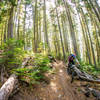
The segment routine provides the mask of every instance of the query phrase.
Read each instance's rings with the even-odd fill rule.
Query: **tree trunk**
[[[56,53],[56,58],[58,53],[56,41],[54,38],[54,45]]]
[[[91,48],[93,57],[93,59],[95,67],[96,67],[96,62],[94,50],[91,37],[90,33],[86,19],[82,8],[81,9],[84,19],[85,23],[88,33],[90,41]]]
[[[65,24],[62,18],[62,23],[63,35],[65,47],[66,53],[70,54],[69,53],[68,44],[68,37],[67,34],[69,34],[65,32],[65,28],[64,24]]]
[[[18,13],[17,17],[18,15],[18,23],[17,34],[17,38],[19,41],[20,29],[20,14],[21,10],[20,5],[19,3]]]
[[[37,7],[37,11],[36,24],[36,47],[38,50],[39,42],[39,35],[38,28],[39,26],[38,24],[39,20],[38,22],[39,18],[38,19],[39,15],[38,17],[39,11]]]
[[[39,12],[39,26],[38,29],[39,31],[38,38],[39,36],[38,40],[40,45],[41,39],[41,12]]]
[[[95,13],[93,12],[93,8],[91,7],[91,4],[88,1],[84,1],[85,5],[86,6],[87,10],[89,12],[90,17],[93,17],[94,20],[95,20],[95,23],[97,27],[99,32],[98,33],[100,37],[100,26],[97,17],[95,17]],[[87,7],[86,5],[89,5],[89,7]],[[93,15],[94,15],[94,18]],[[91,15],[92,15],[92,16]],[[92,20],[92,19],[91,20]]]
[[[9,21],[6,21],[5,24],[4,35],[4,42],[6,42],[7,36],[7,22]]]
[[[81,21],[81,20],[80,18],[81,28],[82,26],[82,31],[85,42],[86,49],[87,51],[87,55],[89,60],[89,64],[92,64],[90,55],[89,50],[88,44],[89,45],[87,41],[87,37],[86,39],[84,28],[83,25]]]
[[[94,5],[93,6],[93,1],[89,0],[89,2],[94,11],[94,12],[97,17],[99,22],[100,22],[100,17]]]
[[[7,35],[8,39],[11,38],[13,38],[13,11],[14,7],[12,6],[10,10],[10,16],[8,22],[8,34]]]
[[[96,20],[93,16],[93,12],[92,14],[91,11],[88,7],[87,10],[91,19],[91,23],[94,23],[92,25],[94,26],[96,37],[95,35],[96,43],[97,55],[97,59],[98,63],[99,61],[100,56],[99,53],[100,49],[99,51],[100,45],[98,37],[99,38],[97,31],[97,27],[99,32],[100,32],[100,29],[97,24]],[[84,0],[86,6],[86,4],[90,4],[86,1],[86,3]],[[96,0],[95,3],[97,3]]]
[[[50,46],[48,38],[47,26],[47,22],[46,11],[46,0],[44,0],[44,28],[45,40],[47,44],[48,48],[48,50],[49,54],[51,50],[50,51]]]
[[[78,12],[78,8],[75,0],[74,0],[75,2],[75,4],[77,11],[80,22],[82,30],[83,36],[84,39],[87,52],[86,52],[89,62],[89,64],[92,64],[90,54],[89,49],[90,51],[89,46],[88,38],[85,34],[85,32],[83,23],[84,23],[83,18],[83,16],[81,21],[81,17],[79,13]],[[83,22],[82,24],[82,20]]]
[[[3,38],[4,28],[2,24],[2,26],[1,37],[1,47],[3,42]]]
[[[63,40],[62,35],[60,24],[58,15],[57,4],[56,6],[56,10],[57,18],[58,26],[60,34],[61,44],[63,53],[64,61],[66,58],[64,48]]]
[[[64,5],[66,10],[66,14],[69,22],[70,32],[71,36],[74,49],[75,54],[79,57],[78,50],[77,51],[77,46],[75,34],[73,24],[71,16],[67,2],[64,1],[66,0],[63,0]]]
[[[55,47],[56,51],[57,50],[56,54],[57,52],[57,57],[59,57],[60,59],[61,55],[61,51],[60,53],[61,49],[60,51],[60,45],[58,37],[56,33],[57,32],[57,28],[55,24],[54,27],[54,39],[55,45],[54,43]]]
[[[33,44],[34,44],[33,48],[34,46],[33,50],[34,52],[38,52],[37,51],[36,38],[36,25],[37,13],[37,0],[35,0],[35,11],[33,12],[34,16],[33,15],[34,22],[33,26],[34,24],[34,40],[33,38],[34,42]],[[33,8],[34,10],[34,7]]]
[[[98,3],[97,4],[97,0],[94,0],[96,6],[98,10],[100,16],[100,7]]]
[[[25,37],[26,33],[26,12],[27,4],[25,4],[25,11],[24,15],[23,28],[23,34],[24,46],[24,51],[26,48],[26,35]]]

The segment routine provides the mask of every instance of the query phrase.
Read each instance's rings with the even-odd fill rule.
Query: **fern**
[[[50,61],[47,56],[44,56],[40,54],[36,54],[33,61],[35,63],[32,65],[36,65],[34,67],[28,68],[23,68],[15,69],[14,68],[13,73],[17,74],[22,81],[25,81],[29,83],[30,84],[39,83],[41,80],[42,82],[45,77],[44,73],[50,70],[49,64],[50,66],[49,62],[50,64]]]

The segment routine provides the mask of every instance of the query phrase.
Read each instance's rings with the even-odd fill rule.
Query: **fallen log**
[[[1,88],[0,91],[0,100],[8,100],[8,99],[14,88],[18,81],[17,78],[18,77],[14,74],[9,77],[9,78],[4,84]]]
[[[16,86],[18,82],[17,76],[14,74],[12,74],[9,78],[3,85],[0,89],[0,100],[8,100],[9,97],[12,92]],[[27,59],[26,57],[26,59],[22,64],[21,68],[24,68],[30,58],[29,56]]]
[[[76,75],[76,77],[77,75],[79,79],[90,82],[100,84],[100,79],[96,79],[96,80],[90,75],[86,73],[81,71],[74,65],[73,64],[72,70]],[[73,77],[74,77],[74,76],[73,75]]]

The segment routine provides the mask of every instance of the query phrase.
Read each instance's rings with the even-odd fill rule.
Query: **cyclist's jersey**
[[[71,64],[75,64],[74,59],[72,60],[70,57],[69,60],[70,65]]]
[[[75,64],[79,63],[76,57],[73,59],[72,60],[72,56],[69,56],[68,58],[68,62],[71,64]]]

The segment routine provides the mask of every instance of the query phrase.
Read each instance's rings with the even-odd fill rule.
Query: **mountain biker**
[[[75,54],[70,54],[70,56],[68,58],[68,67],[72,67],[70,66],[75,65],[77,66],[80,65],[77,59]]]
[[[68,70],[67,68],[68,74],[71,74],[72,76],[71,84],[73,81],[75,75],[76,77],[76,74],[73,70],[73,68],[76,66],[77,67],[81,66],[80,65],[76,57],[77,56],[73,54],[70,54],[69,58],[68,56]]]

